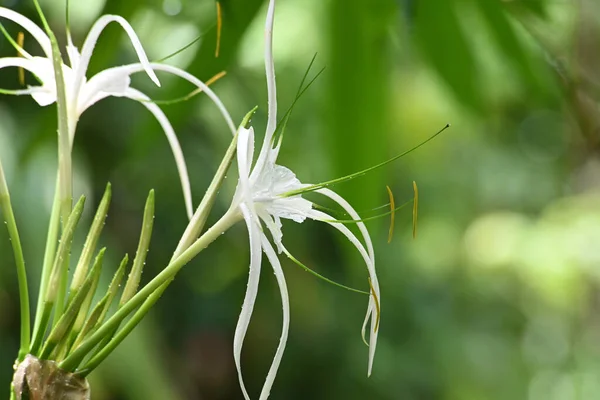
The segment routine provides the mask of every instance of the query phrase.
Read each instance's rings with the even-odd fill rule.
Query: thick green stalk
[[[129,314],[143,303],[143,314],[147,313],[149,309],[145,302],[150,297],[166,282],[170,281],[178,272],[184,266],[228,229],[242,218],[236,210],[230,210],[186,250],[137,293],[125,304],[105,323],[100,327],[60,364],[60,368],[67,371],[74,371],[88,353],[101,341],[115,329]],[[126,336],[125,329],[129,329],[129,325],[118,333],[116,337],[94,358],[101,357],[105,358]]]
[[[171,261],[182,253],[186,249],[197,239],[205,225],[207,219],[216,199],[216,195],[224,180],[227,172],[233,160],[236,150],[238,134],[237,132],[229,146],[223,159],[201,202],[186,229],[175,251]],[[256,109],[255,107],[244,119],[243,126],[245,126]]]
[[[71,243],[74,232],[84,207],[85,199],[82,195],[68,219],[62,234],[59,247],[54,260],[46,290],[44,296],[39,328],[34,334],[32,343],[30,353],[36,356],[40,348],[45,334],[52,310],[59,297],[58,292],[63,275],[68,273],[68,265],[66,262],[71,247]]]
[[[0,162],[0,208],[4,215],[12,246],[16,265],[19,290],[20,304],[21,329],[20,334],[20,347],[18,357],[18,361],[22,361],[28,352],[30,343],[30,316],[29,299],[27,279],[25,264],[19,235],[13,211],[7,184],[5,178],[1,161]]]
[[[46,242],[41,278],[36,309],[36,313],[33,334],[34,338],[39,337],[40,333],[39,331],[42,326],[46,329],[46,320],[42,325],[45,305],[44,301],[56,252],[58,242],[59,226],[59,215],[60,211],[59,188],[58,177],[57,177],[55,193]]]
[[[38,0],[33,1],[52,46],[52,59],[56,86],[57,100],[56,98],[58,119],[58,140],[60,195],[60,213],[63,226],[66,224],[72,208],[72,182],[71,149],[69,123],[69,115],[66,91],[62,69],[63,63],[62,57],[57,40],[46,19],[39,4]]]

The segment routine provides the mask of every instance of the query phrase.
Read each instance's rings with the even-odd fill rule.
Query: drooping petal
[[[217,106],[221,112],[234,137],[236,132],[236,127],[226,108],[216,94],[203,82],[194,76],[183,70],[169,65],[157,63],[152,63],[151,66],[154,70],[161,70],[178,76],[186,80],[200,88]]]
[[[84,81],[92,54],[100,34],[109,23],[114,22],[120,24],[127,34],[138,56],[142,68],[156,85],[160,87],[160,82],[151,67],[148,59],[144,51],[141,43],[135,32],[127,20],[119,16],[113,15],[104,15],[97,20],[90,30],[82,48],[81,54],[78,58],[78,64],[74,79],[73,92],[73,98],[77,98]]]
[[[374,264],[371,257],[363,245],[353,233],[343,224],[334,222],[332,217],[325,213],[317,210],[312,210],[306,217],[324,222],[332,226],[345,235],[348,239],[357,249],[363,258],[367,267],[375,295],[380,300],[380,291]],[[380,313],[380,309],[375,311],[375,300],[372,293],[369,299],[366,319],[371,317],[369,343],[368,375],[370,376],[372,368],[377,342]],[[377,299],[379,307],[381,303]],[[364,330],[365,325],[362,326]]]
[[[191,218],[193,214],[193,207],[190,183],[188,172],[184,156],[180,144],[173,128],[168,119],[161,109],[155,104],[148,101],[150,99],[143,93],[130,87],[126,92],[124,96],[138,101],[152,113],[161,126],[169,142],[177,167],[182,187],[188,217]]]
[[[285,279],[281,265],[275,252],[272,246],[264,234],[261,234],[261,241],[263,249],[272,267],[277,280],[281,295],[283,316],[282,331],[279,344],[271,366],[268,373],[260,396],[260,400],[266,400],[269,396],[275,378],[284,352],[288,336],[290,320],[290,312],[289,297]]]
[[[261,248],[261,232],[256,217],[246,205],[242,202],[240,208],[248,229],[250,245],[250,259],[249,278],[240,316],[235,330],[233,348],[234,360],[238,374],[239,382],[243,393],[246,400],[251,400],[245,387],[241,370],[241,352],[245,336],[250,322],[258,290],[260,274],[262,253]]]
[[[54,82],[54,74],[51,61],[46,58],[38,57],[34,57],[30,59],[19,57],[5,57],[0,59],[0,69],[8,67],[17,67],[25,69],[35,75],[43,84],[41,87],[37,87],[31,88],[29,93],[36,102],[41,106],[46,106],[56,101],[56,92]]]
[[[50,40],[44,31],[35,24],[35,23],[24,16],[16,12],[6,8],[0,6],[0,17],[8,19],[18,24],[31,34],[36,40],[40,45],[46,56],[50,59],[52,58],[52,51],[51,44]]]
[[[374,249],[368,230],[363,222],[356,222],[366,244],[369,256],[372,260],[371,264],[372,268],[369,269],[370,280],[374,294],[371,294],[365,319],[361,332],[364,341],[365,340],[366,326],[369,317],[371,317],[371,324],[369,358],[368,376],[371,374],[377,337],[377,333],[380,315],[380,289],[375,269]],[[339,204],[353,219],[357,220],[361,219],[359,215],[354,209],[343,197],[328,188],[323,188],[316,191],[316,192],[326,196]],[[376,300],[373,296],[377,296]]]
[[[194,76],[179,68],[161,63],[150,63],[151,68],[156,71],[163,71],[181,77],[194,85],[203,91],[213,102],[218,108],[225,120],[229,129],[234,137],[236,133],[236,127],[229,113],[217,95],[203,82]],[[101,80],[107,84],[106,79],[107,77],[123,81],[124,77],[128,77],[133,74],[144,71],[144,66],[139,63],[130,64],[111,68],[100,73],[91,78],[86,84],[91,84],[93,80]],[[96,89],[101,90],[102,85],[99,83],[93,83]],[[90,88],[90,93],[93,91]]]
[[[341,196],[335,192],[331,190],[326,188],[316,190],[316,192],[330,198],[341,206],[352,218],[356,220],[360,220],[362,218],[360,216],[350,204]],[[370,257],[373,263],[375,262],[374,257],[374,251],[372,241],[365,225],[363,222],[357,222],[356,224],[360,231],[366,244],[367,249]]]
[[[284,247],[282,241],[283,234],[282,229],[282,224],[280,218],[274,217],[266,211],[262,211],[257,210],[257,213],[260,218],[265,224],[270,232],[272,237],[280,254],[284,251]]]

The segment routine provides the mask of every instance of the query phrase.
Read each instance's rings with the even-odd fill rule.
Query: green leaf
[[[415,19],[416,39],[421,50],[432,66],[450,87],[455,95],[461,102],[475,110],[481,111],[481,93],[479,87],[477,67],[475,58],[458,21],[456,8],[457,4],[456,0],[436,1],[434,6],[430,1],[418,1]]]
[[[69,300],[69,303],[77,293],[84,281],[87,274],[89,265],[92,259],[93,254],[105,223],[111,198],[111,186],[108,182],[103,197],[98,208],[91,227],[85,242],[84,246],[74,273],[71,285]]]
[[[43,347],[40,358],[47,359],[56,346],[69,337],[72,328],[86,298],[94,283],[98,278],[102,265],[105,249],[102,249],[97,256],[93,266],[82,286],[80,291],[75,297],[51,332]]]
[[[145,263],[151,239],[154,219],[154,207],[155,201],[154,190],[151,190],[148,196],[145,207],[141,232],[137,250],[131,270],[119,304],[121,306],[134,296],[137,291]]]

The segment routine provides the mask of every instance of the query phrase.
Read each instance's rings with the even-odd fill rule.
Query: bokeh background
[[[321,282],[284,259],[291,300],[292,321],[288,345],[271,397],[277,399],[586,400],[600,398],[600,110],[600,4],[594,0],[277,0],[274,49],[281,109],[286,110],[313,55],[318,52],[315,70],[327,68],[297,105],[285,136],[280,162],[294,170],[303,182],[320,182],[370,166],[420,143],[448,123],[453,127],[425,146],[394,163],[335,188],[367,217],[381,212],[388,199],[386,184],[392,188],[397,204],[412,198],[412,180],[420,186],[418,238],[412,239],[411,207],[397,213],[394,240],[387,244],[389,217],[370,222],[382,292],[382,319],[373,376],[366,378],[367,350],[359,337],[367,298]],[[246,286],[249,254],[247,234],[243,225],[234,227],[184,268],[146,320],[91,377],[94,399],[242,399],[232,358],[232,337]],[[82,116],[75,141],[75,193],[88,195],[88,205],[97,205],[107,181],[113,184],[113,200],[102,242],[107,247],[106,281],[125,252],[135,253],[145,197],[152,187],[157,195],[156,220],[145,281],[163,269],[187,223],[174,161],[160,127],[139,103],[113,98],[100,102]],[[215,0],[71,0],[71,30],[79,47],[92,23],[102,13],[120,14],[132,22],[151,59],[160,59],[202,34],[201,41],[169,61],[205,80],[224,69],[228,75],[213,85],[237,121],[256,104],[260,107],[253,124],[260,138],[265,126],[266,90],[263,68],[263,28],[266,0],[222,0],[223,28],[220,57],[215,58]],[[8,178],[24,246],[33,297],[37,287],[56,169],[56,112],[54,106],[41,108],[29,98],[2,96],[0,100],[0,152]],[[196,205],[200,200],[231,138],[216,108],[202,94],[187,102],[163,107],[177,131],[188,162]],[[352,286],[367,288],[366,271],[357,252],[333,229],[311,221],[300,225],[289,221],[284,225],[286,245],[298,258],[330,278]],[[271,272],[264,268],[258,300],[243,352],[243,367],[249,391],[257,397],[278,342],[281,323],[280,296]],[[15,270],[7,234],[0,229],[0,387],[8,388],[18,344],[18,298]],[[119,27],[111,25],[103,34],[92,59],[91,72],[134,61],[134,52]],[[194,88],[176,78],[160,75],[164,87],[157,88],[141,73],[133,83],[156,99],[178,98]],[[41,2],[58,36],[64,41],[64,0]],[[233,171],[212,214],[212,221],[228,207],[236,179]],[[31,1],[9,0],[1,3],[37,20]],[[1,88],[18,88],[17,70],[0,70]],[[0,55],[13,56],[15,50],[2,38]],[[25,38],[25,47],[36,52],[32,37]],[[90,223],[93,207],[87,207],[84,223]],[[81,228],[76,243],[82,244],[84,232]],[[14,36],[18,27],[5,23]]]

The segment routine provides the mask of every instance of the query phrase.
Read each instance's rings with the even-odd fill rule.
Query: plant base
[[[41,360],[28,354],[23,361],[16,368],[13,378],[13,384],[15,395],[17,400],[90,400],[90,392],[89,385],[86,379],[65,371],[61,370],[56,362],[49,360]]]

